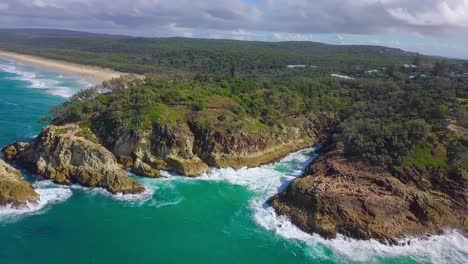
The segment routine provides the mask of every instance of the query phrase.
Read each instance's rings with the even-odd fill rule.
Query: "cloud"
[[[388,10],[390,15],[396,19],[404,22],[410,25],[435,27],[458,28],[462,29],[468,27],[468,1],[442,1],[433,5],[430,9],[424,10],[410,10],[402,8],[392,8]]]
[[[239,39],[244,40],[265,40],[270,41],[287,40],[324,41],[319,35],[330,34],[329,43],[353,43],[351,35],[360,36],[391,35],[400,36],[404,34],[415,37],[428,37],[433,40],[457,37],[468,39],[468,0],[329,0],[325,1],[321,0],[114,0],[110,1],[96,0],[0,0],[0,26],[5,27],[34,27],[71,29],[96,32],[145,36],[174,36]],[[380,40],[382,44],[393,42]],[[468,49],[463,53],[468,54]]]
[[[9,9],[9,7],[8,3],[0,3],[0,10],[5,10]]]
[[[224,30],[228,32],[253,31],[280,32],[294,34],[334,33],[343,34],[369,34],[393,32],[404,32],[428,35],[441,34],[468,33],[468,0],[430,0],[420,1],[398,0],[330,0],[326,1],[300,0],[259,0],[255,1],[235,0],[117,0],[110,1],[93,0],[4,0],[0,6],[0,22],[6,27],[55,27],[109,31],[132,32],[139,35],[152,35],[156,33],[168,34],[174,29],[176,33],[182,29]]]

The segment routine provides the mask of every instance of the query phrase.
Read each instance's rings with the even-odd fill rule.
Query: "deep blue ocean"
[[[215,169],[210,173],[196,179],[189,179],[166,173],[167,179],[144,179],[131,175],[147,187],[147,193],[137,196],[114,196],[102,190],[92,190],[75,186],[58,186],[48,181],[40,180],[25,171],[24,176],[34,184],[42,199],[38,205],[31,205],[29,209],[18,210],[7,207],[0,208],[0,264],[10,264],[32,263],[36,264],[137,263],[345,263],[468,263],[468,240],[458,233],[453,231],[426,239],[412,239],[410,245],[391,247],[372,241],[356,241],[340,237],[333,240],[327,240],[306,234],[295,227],[285,217],[279,217],[264,203],[268,198],[286,186],[288,182],[299,176],[307,164],[316,156],[313,149],[307,149],[290,155],[277,163],[256,168],[236,170],[230,169]],[[19,140],[30,140],[39,133],[43,125],[37,122],[39,118],[47,114],[53,106],[60,104],[75,92],[89,85],[76,78],[0,59],[0,146]]]

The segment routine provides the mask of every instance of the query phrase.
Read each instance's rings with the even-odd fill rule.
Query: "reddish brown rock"
[[[311,233],[317,233],[327,238],[334,238],[339,233],[349,237],[360,239],[374,239],[393,242],[408,235],[415,236],[440,233],[446,228],[457,228],[466,232],[468,229],[467,184],[464,178],[454,179],[444,176],[445,185],[450,184],[451,188],[446,188],[442,185],[423,185],[410,182],[403,183],[397,176],[393,176],[385,169],[368,166],[362,163],[349,161],[337,152],[325,154],[308,168],[304,177],[295,179],[285,191],[272,198],[270,202],[278,213],[289,217],[293,223],[306,232]],[[425,175],[427,181],[431,177],[435,175]],[[439,177],[446,174],[440,172]],[[417,178],[413,175],[407,178]]]

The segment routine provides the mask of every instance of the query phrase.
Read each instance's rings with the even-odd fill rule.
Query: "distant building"
[[[355,78],[353,78],[348,76],[337,74],[331,74],[331,77],[335,79],[346,79],[351,80]]]
[[[313,68],[318,68],[317,66],[313,65],[287,65],[286,67],[290,69],[300,68],[304,68],[308,67]]]
[[[423,74],[416,74],[418,75],[413,75],[409,76],[409,79],[413,80],[418,79],[427,79],[428,77],[427,75]]]
[[[307,65],[287,65],[287,68],[303,68],[307,67]]]

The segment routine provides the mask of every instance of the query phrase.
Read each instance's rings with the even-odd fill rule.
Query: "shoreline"
[[[80,78],[94,85],[99,84],[106,80],[119,77],[126,73],[119,72],[109,69],[86,65],[79,64],[56,60],[31,55],[27,55],[8,51],[0,50],[0,58],[14,61],[30,65],[73,76]]]

